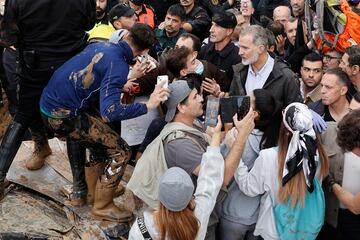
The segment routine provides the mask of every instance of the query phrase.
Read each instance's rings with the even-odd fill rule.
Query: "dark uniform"
[[[15,115],[17,109],[18,103],[17,94],[18,90],[19,78],[16,70],[17,68],[18,61],[17,60],[17,53],[15,49],[11,48],[5,48],[2,57],[4,71],[5,77],[3,84],[4,89],[8,100],[8,106],[9,112],[12,117]]]
[[[233,71],[232,66],[237,64],[241,62],[241,58],[238,53],[239,52],[239,48],[232,43],[230,42],[223,50],[219,51],[215,50],[215,45],[214,43],[210,43],[202,47],[199,54],[198,58],[202,60],[206,60],[211,63],[213,64],[222,71],[226,73],[228,78],[226,86],[230,86],[231,82],[233,78]]]
[[[199,37],[201,41],[206,38],[209,34],[210,24],[211,26],[211,20],[209,16],[206,11],[202,7],[195,5],[191,11],[187,14],[186,15],[185,22],[191,24],[192,28],[192,33],[198,37]]]
[[[14,45],[18,49],[19,55],[19,75],[20,79],[19,102],[18,110],[13,120],[9,126],[6,132],[0,148],[0,200],[3,196],[3,181],[22,141],[23,136],[26,130],[30,126],[36,133],[44,136],[44,126],[40,117],[39,102],[42,91],[44,87],[56,69],[68,59],[78,53],[85,47],[86,41],[86,30],[90,30],[95,25],[95,1],[83,0],[64,0],[60,1],[56,0],[8,0],[5,5],[5,11],[2,29],[1,40],[8,46]]]

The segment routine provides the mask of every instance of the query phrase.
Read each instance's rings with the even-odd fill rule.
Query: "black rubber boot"
[[[22,124],[12,121],[8,127],[1,143],[0,150],[0,200],[3,199],[4,195],[4,183],[6,175],[21,144],[24,135],[27,128],[24,128]]]
[[[85,173],[86,149],[86,148],[82,147],[79,142],[72,140],[68,138],[67,141],[67,151],[70,164],[73,177],[73,191],[70,196],[70,203],[74,206],[81,206],[86,204],[87,188]]]

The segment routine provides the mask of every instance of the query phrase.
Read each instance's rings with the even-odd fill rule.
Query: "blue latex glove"
[[[314,111],[310,109],[311,113],[312,113],[313,121],[313,127],[316,133],[320,133],[319,134],[323,132],[327,129],[327,125],[323,118],[317,113]]]

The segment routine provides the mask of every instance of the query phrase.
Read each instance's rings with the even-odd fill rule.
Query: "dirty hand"
[[[149,55],[147,55],[147,58],[148,66],[146,70],[146,74],[147,73],[160,66],[160,63],[154,58]]]
[[[170,94],[170,90],[166,88],[163,87],[166,81],[161,81],[160,83],[155,86],[155,88],[148,101],[146,104],[147,108],[148,108],[148,112],[159,106],[160,103],[168,98]]]
[[[234,115],[233,120],[236,128],[239,134],[237,135],[240,136],[241,134],[241,137],[246,137],[251,133],[255,126],[254,119],[256,118],[257,114],[251,107],[249,110],[249,111],[243,119],[239,121],[237,119],[237,114]]]
[[[128,79],[137,78],[143,77],[145,74],[148,68],[149,63],[147,61],[141,62],[138,59],[135,64],[132,68],[131,72],[128,77]]]
[[[205,79],[201,84],[201,88],[206,91],[213,95],[213,96],[218,97],[221,92],[220,87],[216,82],[214,79],[206,78]]]
[[[133,87],[138,85],[140,84],[133,82],[137,79],[135,78],[131,78],[130,80],[129,78],[123,87],[123,92],[130,92]]]

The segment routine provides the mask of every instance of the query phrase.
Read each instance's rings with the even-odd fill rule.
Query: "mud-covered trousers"
[[[117,132],[116,132],[97,115],[88,113],[82,113],[78,116],[73,118],[55,119],[44,115],[42,115],[45,126],[55,133],[55,136],[62,138],[66,137],[67,145],[69,149],[69,144],[78,144],[82,148],[86,148],[90,150],[92,156],[89,164],[97,164],[101,162],[107,162],[106,167],[104,171],[105,177],[112,180],[112,182],[120,182],[125,170],[128,161],[131,155],[131,150],[127,143],[121,138]]]

